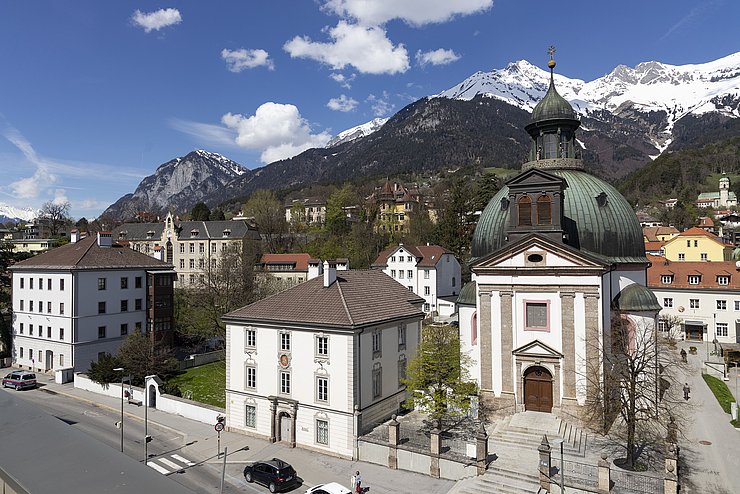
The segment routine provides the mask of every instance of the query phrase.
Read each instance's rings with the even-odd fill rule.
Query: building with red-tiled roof
[[[399,244],[380,253],[372,267],[379,269],[411,291],[425,299],[424,310],[428,314],[434,312],[442,316],[449,316],[455,312],[455,300],[460,291],[461,285],[461,267],[459,262],[452,252],[438,245],[428,245],[414,246]]]
[[[306,281],[321,275],[323,271],[323,265],[321,260],[312,258],[311,254],[303,253],[297,253],[277,254],[267,253],[263,254],[257,267],[261,272],[286,282],[290,285]],[[331,262],[339,270],[345,270],[349,269],[349,259],[338,259]]]
[[[647,242],[661,241],[663,242],[667,241],[671,239],[680,233],[675,227],[667,226],[659,226],[655,227],[643,227],[643,231],[644,241]]]
[[[406,390],[400,379],[405,376],[406,362],[414,355],[420,338],[423,300],[377,270],[356,270],[338,271],[326,261],[322,275],[225,315],[227,348],[226,413],[230,430],[352,458],[357,437],[375,425],[388,419],[406,398]]]
[[[671,316],[680,320],[679,334],[685,339],[701,341],[712,341],[716,338],[720,343],[736,343],[738,334],[738,321],[740,321],[740,271],[733,261],[709,262],[673,262],[663,257],[648,255],[651,265],[648,269],[648,286],[655,294],[662,307],[660,316]],[[665,328],[665,321],[661,324]]]
[[[138,331],[144,332],[153,339],[171,342],[173,330],[173,282],[175,275],[172,265],[126,247],[112,243],[111,232],[102,232],[77,241],[76,231],[70,243],[15,264],[11,268],[13,283],[13,361],[16,366],[50,373],[60,369],[71,369],[82,372],[87,371],[91,363],[106,353],[114,354],[128,334]]]
[[[682,232],[666,242],[663,248],[665,257],[671,261],[677,262],[690,261],[707,261],[718,262],[730,260],[732,257],[733,246],[724,242],[723,239],[698,227],[694,227]]]

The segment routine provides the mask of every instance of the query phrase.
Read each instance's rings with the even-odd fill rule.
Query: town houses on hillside
[[[13,293],[13,360],[15,365],[38,372],[53,372],[64,368],[84,372],[105,353],[114,354],[126,336],[138,330],[153,339],[171,343],[173,332],[173,283],[175,275],[173,265],[113,243],[110,231],[80,239],[74,231],[70,243],[11,265]]]
[[[285,282],[288,286],[309,280],[323,274],[323,264],[321,260],[312,258],[308,253],[297,253],[277,254],[267,253],[262,255],[260,261],[256,267],[259,274],[267,275]],[[330,261],[337,271],[342,271],[349,269],[349,260],[345,258]]]

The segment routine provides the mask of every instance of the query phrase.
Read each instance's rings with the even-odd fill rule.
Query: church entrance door
[[[532,411],[551,412],[553,404],[553,383],[552,376],[548,370],[540,366],[529,367],[525,372],[524,377],[524,394],[525,410]]]

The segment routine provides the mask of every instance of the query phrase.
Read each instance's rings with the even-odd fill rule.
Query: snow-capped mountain
[[[555,73],[555,82],[559,93],[570,102],[577,111],[585,116],[598,119],[600,111],[605,110],[613,114],[637,111],[644,114],[664,112],[664,120],[650,137],[657,148],[662,152],[672,140],[672,132],[676,122],[687,115],[702,115],[712,111],[733,118],[740,117],[740,52],[707,63],[677,66],[654,61],[639,63],[635,68],[619,65],[609,74],[589,82]],[[487,72],[477,72],[459,84],[434,96],[469,100],[479,93],[499,99],[530,112],[547,91],[550,75],[548,71],[539,68],[526,61],[517,61],[504,68]]]
[[[26,221],[26,222],[34,220],[38,215],[39,211],[31,207],[23,208],[15,207],[4,203],[0,203],[0,223],[5,223],[11,221],[15,222],[22,221]]]
[[[364,137],[373,133],[382,127],[388,120],[388,118],[375,118],[373,120],[346,130],[339,133],[329,141],[325,147],[331,147],[363,137]]]
[[[143,179],[133,194],[127,194],[106,209],[103,214],[119,219],[130,219],[137,211],[162,212],[172,210],[178,214],[188,211],[201,200],[211,207],[216,206],[226,185],[236,179],[250,172],[239,164],[219,154],[202,150],[195,150],[184,156],[173,159],[159,166],[154,174]]]

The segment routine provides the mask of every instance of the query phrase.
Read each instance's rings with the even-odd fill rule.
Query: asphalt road
[[[254,484],[247,484],[242,475],[244,463],[227,461],[225,472],[223,491],[220,490],[223,461],[216,458],[217,448],[215,443],[211,457],[202,457],[202,452],[198,455],[190,446],[194,443],[186,443],[184,435],[169,428],[165,429],[149,422],[148,432],[154,439],[148,444],[149,466],[196,492],[205,494],[220,493],[245,493],[255,494],[268,492],[267,488]],[[115,449],[120,450],[120,430],[115,425],[121,418],[120,414],[108,408],[89,404],[69,397],[50,392],[41,388],[18,392],[17,397],[27,400],[57,418]],[[144,463],[144,423],[138,420],[124,417],[124,450],[125,454]],[[292,492],[304,492],[308,485],[292,490]]]

